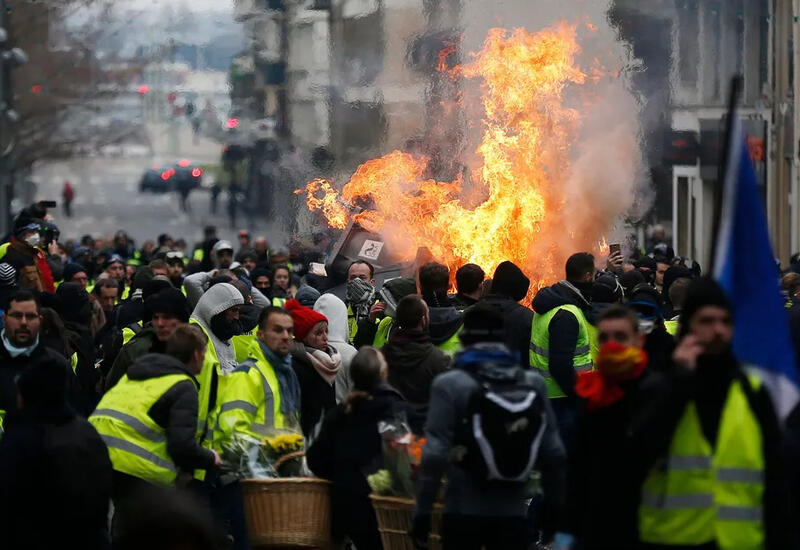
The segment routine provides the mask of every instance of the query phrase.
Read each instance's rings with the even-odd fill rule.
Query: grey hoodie
[[[227,283],[220,283],[211,287],[199,300],[192,314],[191,318],[203,327],[209,337],[209,345],[213,345],[215,351],[220,364],[220,368],[223,373],[227,374],[234,370],[237,365],[233,346],[230,340],[226,341],[221,340],[211,331],[210,324],[212,317],[236,305],[242,305],[244,301],[240,292],[233,286]]]
[[[340,355],[342,359],[342,366],[335,378],[335,392],[337,404],[344,401],[352,388],[352,382],[350,376],[350,364],[357,351],[349,342],[349,331],[347,307],[341,299],[332,294],[323,294],[316,301],[313,309],[322,314],[328,319],[328,342]]]

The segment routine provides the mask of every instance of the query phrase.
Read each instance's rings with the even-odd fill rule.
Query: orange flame
[[[603,236],[601,240],[598,244],[597,248],[600,256],[608,256],[610,252],[610,248],[606,240],[605,236]]]
[[[490,30],[481,51],[473,54],[471,63],[451,69],[465,78],[482,78],[481,92],[483,105],[482,138],[476,152],[482,163],[470,176],[472,184],[462,195],[462,181],[438,182],[427,176],[429,159],[397,151],[362,164],[341,191],[341,200],[367,209],[355,218],[368,230],[379,231],[391,246],[412,258],[418,247],[427,246],[435,258],[454,269],[466,262],[478,263],[489,274],[504,260],[512,260],[533,280],[532,291],[562,277],[564,261],[570,253],[596,247],[597,231],[605,230],[606,219],[575,219],[566,206],[575,196],[567,197],[564,184],[569,177],[571,150],[582,120],[579,111],[567,104],[562,95],[566,86],[586,84],[587,76],[574,63],[580,48],[577,42],[577,26],[561,23],[533,34],[521,28],[510,31],[498,28]],[[344,227],[347,212],[329,183],[316,180],[307,185],[308,208],[322,211],[332,227]],[[438,71],[446,70],[447,47],[439,55]]]

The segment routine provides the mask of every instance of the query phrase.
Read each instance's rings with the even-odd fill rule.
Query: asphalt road
[[[175,238],[183,237],[190,246],[201,238],[203,226],[216,224],[220,238],[234,240],[239,229],[246,228],[254,235],[267,237],[272,246],[282,245],[283,235],[264,220],[257,220],[249,226],[243,213],[239,214],[235,227],[231,227],[227,217],[227,196],[224,192],[220,197],[216,216],[210,215],[210,192],[196,189],[189,197],[191,212],[181,212],[178,194],[139,193],[139,181],[146,168],[158,159],[141,158],[78,158],[65,161],[48,162],[37,167],[32,177],[37,184],[36,200],[56,200],[60,205],[52,213],[64,239],[79,238],[83,235],[108,236],[120,229],[126,230],[139,244],[148,239],[155,239],[161,233],[168,233]],[[64,180],[70,181],[75,190],[72,218],[66,218],[61,207],[61,193]]]

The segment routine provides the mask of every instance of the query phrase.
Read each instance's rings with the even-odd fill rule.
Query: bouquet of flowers
[[[381,422],[378,427],[382,437],[382,451],[384,468],[372,475],[368,476],[367,480],[373,492],[380,495],[386,495],[415,498],[418,472],[421,461],[425,438],[417,436],[412,433],[404,419],[397,419],[392,422]]]
[[[258,479],[284,477],[299,477],[309,475],[305,464],[304,441],[302,434],[289,430],[274,430],[269,434],[260,438],[248,433],[234,433],[230,439],[222,444],[222,457],[225,468],[233,477],[241,479],[246,478],[253,478]]]

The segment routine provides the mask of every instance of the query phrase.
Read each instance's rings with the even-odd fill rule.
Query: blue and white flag
[[[784,420],[800,399],[800,380],[798,376],[787,314],[780,292],[779,281],[762,201],[758,191],[756,175],[747,148],[741,122],[734,109],[723,192],[721,219],[714,265],[714,276],[730,298],[734,309],[734,323],[733,352],[745,367],[756,370],[769,390],[779,418]]]

